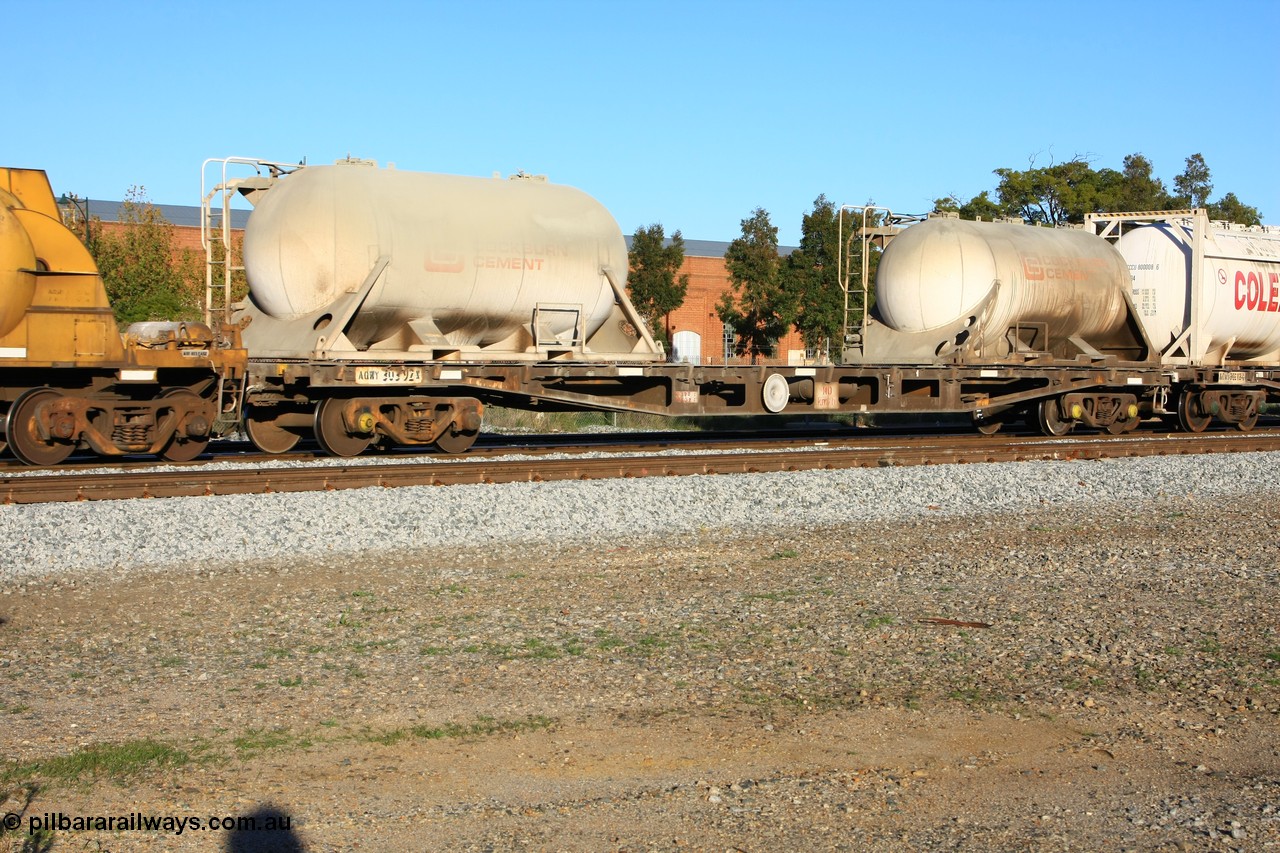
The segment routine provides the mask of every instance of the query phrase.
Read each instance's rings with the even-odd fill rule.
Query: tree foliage
[[[196,265],[190,253],[176,251],[173,228],[147,199],[144,187],[131,187],[121,207],[120,228],[105,230],[100,220],[94,220],[91,229],[90,249],[101,273],[117,320],[121,325],[150,320],[198,319],[201,315],[203,276],[197,276]]]
[[[1174,185],[1183,206],[1196,208],[1204,207],[1213,188],[1210,171],[1201,153],[1197,153],[1187,158],[1184,172],[1174,178]]]
[[[1237,198],[1234,193],[1227,192],[1219,201],[1208,204],[1208,211],[1211,219],[1234,222],[1246,225],[1260,225],[1262,220],[1258,208],[1246,205]]]
[[[741,221],[742,235],[731,243],[724,257],[732,286],[723,295],[717,306],[717,313],[723,322],[732,326],[737,336],[735,346],[738,355],[748,354],[754,363],[760,357],[772,354],[777,342],[787,331],[795,317],[794,304],[790,293],[783,287],[778,253],[777,228],[772,226],[768,212],[758,207],[750,217]]]
[[[954,212],[966,219],[992,219],[1003,216],[1018,217],[1035,224],[1058,225],[1082,223],[1086,214],[1097,212],[1158,211],[1207,206],[1211,217],[1244,224],[1260,224],[1261,216],[1257,209],[1243,203],[1231,192],[1215,203],[1207,201],[1213,188],[1210,171],[1201,153],[1187,157],[1185,170],[1173,180],[1176,193],[1170,194],[1163,182],[1154,176],[1151,161],[1139,152],[1125,156],[1121,171],[1105,168],[1095,170],[1085,159],[1077,157],[1065,162],[1020,170],[1000,168],[993,171],[999,179],[994,203],[986,190],[966,203],[954,196],[935,200],[934,211]]]
[[[812,210],[802,218],[800,246],[781,262],[780,272],[782,288],[787,295],[787,302],[794,307],[794,323],[808,349],[831,356],[833,342],[842,341],[845,318],[844,292],[838,279],[840,228],[837,207],[822,194],[815,199]]]
[[[662,321],[663,316],[683,305],[690,277],[678,274],[684,259],[684,242],[680,230],[675,231],[667,246],[662,224],[653,224],[637,229],[633,236],[629,257],[628,289],[630,297],[638,312],[646,319],[655,338],[669,345],[667,331]]]

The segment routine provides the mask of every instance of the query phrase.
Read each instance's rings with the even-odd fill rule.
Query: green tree
[[[629,257],[628,289],[630,297],[638,312],[645,317],[655,338],[669,345],[667,330],[662,320],[665,315],[681,306],[686,296],[689,279],[688,274],[678,275],[684,259],[684,242],[680,230],[675,231],[667,246],[661,223],[637,229],[633,236]]]
[[[808,349],[831,356],[832,344],[842,340],[844,321],[844,296],[838,277],[840,228],[837,207],[823,194],[815,198],[812,211],[802,217],[800,246],[781,262],[780,272],[782,288],[787,293],[789,304],[794,305],[794,322]]]
[[[1186,169],[1174,181],[1177,195],[1170,194],[1162,181],[1155,177],[1151,161],[1139,152],[1125,156],[1121,171],[1106,168],[1095,170],[1081,158],[1047,167],[1033,168],[1022,171],[1004,168],[993,170],[1000,180],[997,190],[999,202],[992,202],[985,191],[964,204],[955,196],[937,199],[934,204],[935,212],[955,212],[965,219],[1015,215],[1034,223],[1052,225],[1082,222],[1085,214],[1092,212],[1155,211],[1207,206],[1212,217],[1245,224],[1260,224],[1261,214],[1229,192],[1219,202],[1209,203],[1208,199],[1213,187],[1210,172],[1201,153],[1186,158]]]
[[[1261,225],[1261,215],[1256,207],[1246,205],[1237,198],[1234,193],[1227,192],[1219,201],[1208,204],[1209,218],[1238,223],[1244,225]]]
[[[1063,163],[1020,171],[1004,168],[996,169],[995,173],[1000,179],[997,192],[1002,208],[1021,215],[1026,221],[1050,226],[1082,223],[1085,214],[1098,209],[1100,190],[1097,174],[1083,159],[1076,158]]]
[[[1174,185],[1179,197],[1181,205],[1196,208],[1204,207],[1213,188],[1210,171],[1202,154],[1197,153],[1186,158],[1184,172],[1174,178]]]
[[[952,212],[958,214],[961,219],[970,220],[984,220],[991,221],[1009,215],[1007,211],[990,198],[988,191],[984,190],[969,201],[962,203],[955,195],[935,200],[933,211],[937,213]]]
[[[1152,164],[1142,153],[1134,153],[1124,157],[1122,172],[1118,173],[1118,181],[1108,201],[1102,209],[1110,211],[1157,211],[1171,209],[1174,205],[1174,200],[1167,191],[1162,181],[1154,177]]]
[[[749,218],[741,221],[742,236],[732,242],[724,255],[732,286],[723,295],[716,310],[722,322],[733,327],[737,336],[735,347],[738,355],[749,354],[754,364],[758,358],[772,353],[778,340],[785,334],[794,316],[793,304],[781,281],[776,227],[772,226],[768,212],[758,207]]]
[[[93,222],[90,249],[101,273],[117,320],[122,326],[141,321],[164,319],[200,319],[201,313],[200,285],[193,281],[190,260],[175,249],[173,228],[147,199],[144,187],[131,187],[121,207],[120,228],[107,230],[98,219]]]

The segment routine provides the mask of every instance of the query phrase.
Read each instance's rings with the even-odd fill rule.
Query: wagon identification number
[[[361,385],[381,385],[414,384],[421,383],[424,377],[423,368],[419,367],[404,367],[364,366],[355,368],[355,383]]]
[[[1247,383],[1248,379],[1245,371],[1224,371],[1218,373],[1217,382],[1222,383]]]

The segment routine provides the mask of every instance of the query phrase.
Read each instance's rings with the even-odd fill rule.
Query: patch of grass
[[[193,757],[190,752],[154,739],[141,739],[115,744],[102,744],[90,746],[71,754],[20,764],[11,765],[0,771],[0,781],[9,782],[37,778],[54,783],[71,784],[92,780],[109,780],[122,781],[154,769],[182,767],[192,762]]]
[[[302,676],[295,676],[293,677],[282,677],[277,679],[277,683],[279,686],[288,688],[301,686],[303,682]]]
[[[747,600],[765,600],[775,602],[789,600],[800,596],[801,592],[794,590],[784,590],[779,592],[757,593],[749,594],[745,596]]]
[[[1204,637],[1197,647],[1197,651],[1206,654],[1212,655],[1222,651],[1222,645],[1215,637]]]
[[[864,627],[871,629],[890,626],[896,624],[896,617],[889,615],[880,615],[869,618],[864,624]]]
[[[334,626],[352,629],[363,627],[363,621],[355,619],[348,611],[343,610]]]
[[[532,637],[525,640],[521,645],[521,650],[516,657],[550,660],[560,657],[560,652],[540,638]]]
[[[767,557],[765,558],[768,560],[793,559],[799,556],[799,552],[795,549],[790,548],[775,552]]]
[[[499,720],[489,717],[482,717],[472,723],[466,724],[449,722],[439,726],[423,725],[377,733],[369,733],[362,736],[363,740],[389,745],[401,741],[410,736],[428,740],[483,737],[499,734],[509,734],[548,729],[556,724],[557,719],[540,715],[529,715],[520,719]]]
[[[596,629],[594,633],[597,639],[596,646],[602,650],[606,651],[627,646],[627,641],[618,636],[614,633],[606,629]]]
[[[385,648],[390,649],[396,646],[397,641],[392,639],[386,639],[384,640],[357,642],[350,643],[350,647],[356,654],[368,654],[371,650],[379,648]]]
[[[238,755],[244,758],[251,758],[263,752],[294,748],[304,749],[312,745],[312,740],[304,736],[297,735],[286,728],[281,727],[272,729],[250,729],[244,734],[233,739],[232,743]]]
[[[1268,660],[1276,663],[1280,663],[1280,649],[1272,652],[1264,653],[1263,657]]]
[[[668,640],[657,634],[648,633],[641,636],[637,642],[636,649],[643,654],[648,654],[671,645]]]

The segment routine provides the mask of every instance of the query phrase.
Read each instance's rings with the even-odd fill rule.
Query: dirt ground
[[[889,535],[878,525],[759,534],[715,530],[680,540],[333,558],[322,564],[241,565],[51,577],[0,588],[0,810],[13,825],[0,831],[0,850],[708,850],[1280,850],[1280,569],[1265,521],[1189,500],[1070,519],[1054,513],[902,524]],[[210,817],[241,820],[238,830],[208,827]],[[138,821],[168,819],[170,828],[138,829]],[[1259,535],[1232,537],[1245,523]]]

